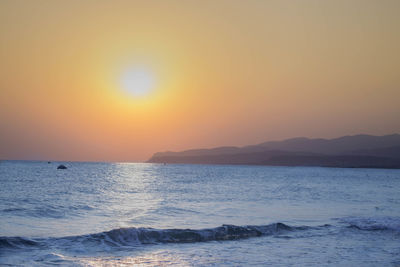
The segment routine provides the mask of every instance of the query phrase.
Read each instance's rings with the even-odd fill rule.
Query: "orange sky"
[[[84,160],[93,161],[142,161],[159,151],[230,145],[244,145],[299,136],[331,138],[351,134],[364,133],[380,135],[400,132],[400,1],[318,1],[222,1],[93,1],[35,1],[1,0],[0,5],[0,159]],[[121,85],[121,75],[131,67],[146,68],[154,78],[155,85],[151,93],[142,97],[130,96]]]

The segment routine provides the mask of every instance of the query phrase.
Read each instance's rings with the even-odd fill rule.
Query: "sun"
[[[155,78],[153,73],[149,70],[144,68],[139,68],[136,67],[132,68],[126,69],[123,73],[121,77],[121,84],[124,91],[135,97],[144,97],[150,94],[154,90],[155,84]]]

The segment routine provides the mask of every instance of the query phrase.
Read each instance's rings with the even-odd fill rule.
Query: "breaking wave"
[[[7,237],[0,237],[0,249],[11,249],[43,247],[71,248],[82,247],[128,247],[139,246],[148,244],[169,243],[190,243],[214,241],[236,240],[264,236],[280,235],[295,231],[316,230],[332,226],[327,224],[320,226],[290,226],[280,222],[267,225],[251,225],[245,226],[227,225],[223,225],[219,227],[202,229],[169,229],[137,228],[133,227],[127,228],[120,228],[98,233],[74,236],[61,237],[41,238]],[[347,224],[349,227],[364,230],[381,230],[400,231],[400,218],[394,217],[367,218],[355,217],[348,217],[339,219],[343,223]]]
[[[255,237],[278,234],[290,231],[306,229],[308,227],[295,227],[280,223],[272,223],[274,224],[255,226],[246,226],[224,225],[214,228],[209,228],[196,230],[190,229],[165,229],[143,228],[120,228],[93,234],[55,238],[41,238],[31,239],[19,237],[0,237],[0,248],[29,248],[56,244],[65,246],[69,246],[78,243],[86,245],[105,245],[114,247],[117,246],[136,246],[146,244],[169,243],[188,243],[214,241],[234,240]]]
[[[340,219],[340,221],[344,223],[349,224],[350,227],[355,228],[361,230],[373,231],[380,230],[386,230],[400,232],[400,217],[395,217],[383,216],[381,217],[348,217]]]

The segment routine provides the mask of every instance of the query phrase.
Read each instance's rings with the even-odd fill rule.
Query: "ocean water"
[[[400,170],[300,167],[234,166],[137,164],[125,163],[64,163],[68,170],[56,170],[58,163],[11,161],[1,161],[0,166],[0,266],[7,266],[201,266],[400,266]]]

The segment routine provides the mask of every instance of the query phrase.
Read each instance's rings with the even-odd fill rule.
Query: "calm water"
[[[2,161],[0,168],[0,265],[25,265],[110,266],[119,264],[123,266],[137,265],[142,266],[164,265],[185,266],[367,266],[400,266],[400,170],[319,168],[187,165],[127,164],[95,163],[66,163],[68,170],[56,170],[58,163]]]

